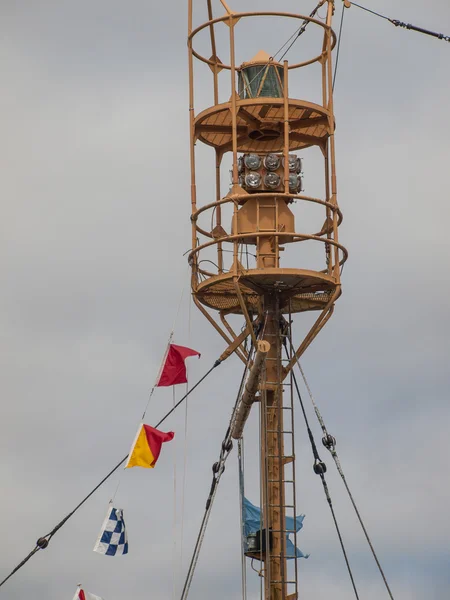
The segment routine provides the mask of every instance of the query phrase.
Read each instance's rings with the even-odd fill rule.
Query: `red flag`
[[[192,349],[174,344],[170,344],[166,359],[158,381],[156,384],[157,387],[167,386],[171,386],[176,384],[187,383],[187,378],[185,360],[187,357],[194,356],[200,356],[200,353]]]

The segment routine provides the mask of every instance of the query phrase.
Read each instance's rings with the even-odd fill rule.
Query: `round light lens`
[[[295,173],[299,173],[301,170],[301,159],[296,156],[298,155],[293,154],[289,154],[288,162],[289,170],[290,172]],[[283,156],[283,168],[285,163]]]
[[[256,170],[260,168],[261,164],[261,157],[256,154],[247,154],[249,155],[245,155],[244,160],[245,166],[250,170]]]
[[[289,176],[289,190],[293,193],[298,193],[301,189],[301,179],[297,174],[293,173],[292,172]]]
[[[272,153],[267,155],[266,155],[264,159],[264,165],[266,169],[270,171],[274,171],[278,169],[280,165],[280,157],[277,155]]]
[[[259,187],[261,183],[261,176],[259,173],[255,172],[249,172],[245,177],[245,183],[248,188],[255,189]]]
[[[264,186],[270,189],[275,189],[279,187],[280,183],[281,180],[279,175],[278,174],[273,172],[270,172],[265,175],[264,180]]]
[[[238,172],[239,174],[243,172],[244,170],[244,160],[242,156],[241,155],[238,159]]]

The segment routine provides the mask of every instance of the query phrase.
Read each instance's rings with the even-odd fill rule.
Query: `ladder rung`
[[[264,337],[287,337],[287,334],[282,334],[281,332],[279,333],[266,333],[265,332]]]
[[[295,507],[294,505],[282,504],[284,505],[274,504],[269,504],[269,507],[284,508],[290,508],[294,509]]]
[[[293,431],[281,430],[283,431],[275,430],[266,430],[266,433],[273,433],[284,434],[288,434],[293,435]]]
[[[290,459],[294,459],[295,457],[291,455],[287,456],[281,456],[281,457],[278,455],[266,455],[267,458],[279,458],[284,459],[288,458]]]
[[[275,483],[280,482],[280,480],[278,479],[268,479],[267,482],[270,483]],[[295,481],[293,480],[281,480],[281,484],[282,483],[288,483],[295,484]]]

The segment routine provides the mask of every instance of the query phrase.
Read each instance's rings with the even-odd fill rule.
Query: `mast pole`
[[[287,571],[285,529],[284,456],[283,423],[283,392],[281,376],[282,372],[281,356],[282,344],[280,327],[281,315],[277,293],[265,295],[264,300],[267,317],[263,339],[270,343],[270,349],[266,361],[266,375],[261,384],[261,481],[263,492],[262,497],[263,501],[262,506],[265,533],[262,537],[264,564],[265,600],[286,600],[286,575]]]

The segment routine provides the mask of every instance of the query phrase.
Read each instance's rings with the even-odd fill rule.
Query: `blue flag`
[[[251,533],[255,533],[263,528],[262,514],[261,509],[253,505],[249,500],[244,497],[243,500],[243,512],[244,534],[246,538]],[[295,547],[293,543],[289,538],[290,533],[294,531],[297,532],[303,527],[303,521],[306,515],[300,515],[293,518],[294,517],[285,516],[285,526],[287,530],[291,530],[286,534],[286,556],[288,559],[299,558],[308,558],[309,554],[304,554],[300,549]]]
[[[111,556],[123,555],[128,553],[128,541],[122,509],[115,508],[110,504],[101,530],[94,548],[94,551],[100,554]]]

